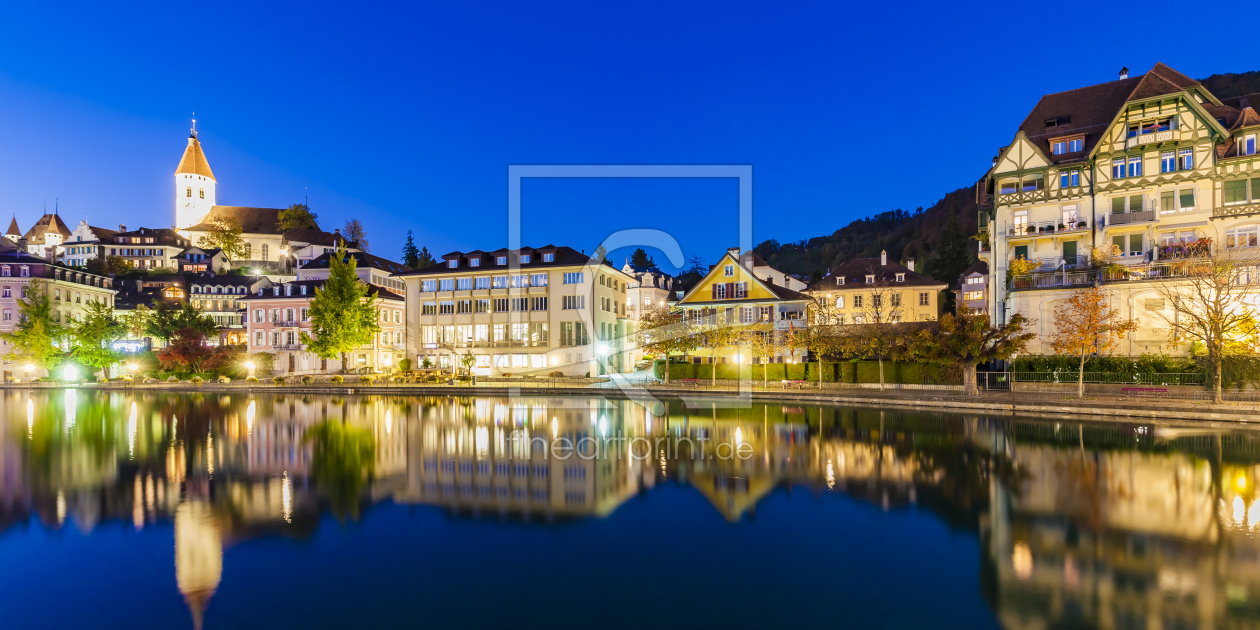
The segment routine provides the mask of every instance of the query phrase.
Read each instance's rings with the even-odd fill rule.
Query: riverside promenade
[[[601,397],[636,400],[648,404],[657,399],[678,399],[690,404],[722,403],[725,407],[742,399],[752,402],[792,402],[870,407],[892,407],[978,413],[989,415],[1035,415],[1079,419],[1084,415],[1096,420],[1135,421],[1184,420],[1238,423],[1260,423],[1260,398],[1253,392],[1245,394],[1230,393],[1225,404],[1212,405],[1205,389],[1194,388],[1192,397],[1183,392],[1121,392],[1117,389],[1088,391],[1083,399],[1077,398],[1075,385],[1026,390],[982,391],[979,396],[963,396],[959,386],[899,386],[880,391],[877,386],[801,382],[719,381],[716,387],[704,381],[666,384],[650,381],[586,379],[581,383],[542,378],[472,384],[396,383],[375,384],[318,382],[310,384],[247,383],[239,380],[230,383],[181,381],[146,384],[113,382],[100,384],[10,383],[0,386],[10,390],[64,388],[145,394],[197,392],[209,394],[429,396],[451,397],[476,396],[518,397],[557,396]]]

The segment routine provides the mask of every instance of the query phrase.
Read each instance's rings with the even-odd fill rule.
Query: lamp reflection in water
[[[292,482],[286,470],[282,479],[282,514],[283,518],[286,523],[291,523],[292,507]]]
[[[74,427],[76,417],[77,397],[77,390],[73,389],[66,389],[65,394],[66,424],[67,433]]]
[[[138,412],[136,403],[132,402],[128,424],[128,437],[129,459],[134,459],[135,453],[135,445],[138,428]]]
[[[28,398],[27,403],[28,436],[28,439],[33,439],[33,413],[34,415],[33,401]]]

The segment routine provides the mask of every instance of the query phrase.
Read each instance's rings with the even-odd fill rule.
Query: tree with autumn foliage
[[[1258,260],[1250,247],[1231,247],[1219,237],[1203,257],[1168,262],[1168,279],[1153,285],[1164,303],[1163,308],[1149,310],[1166,324],[1171,344],[1199,343],[1205,349],[1211,370],[1213,403],[1222,404],[1222,360],[1240,340],[1256,336],[1256,315],[1255,296],[1260,290],[1260,275],[1257,271]]]
[[[206,336],[201,331],[191,328],[184,328],[176,332],[166,347],[156,353],[161,366],[163,370],[198,373],[202,371],[202,365],[214,355],[213,351],[205,345]]]
[[[680,311],[671,311],[668,307],[661,306],[645,310],[637,324],[633,337],[634,343],[646,353],[661,356],[665,359],[664,374],[664,383],[669,384],[669,358],[676,354],[684,354],[698,347],[698,337],[694,335],[691,324]]]
[[[1083,377],[1086,357],[1091,353],[1106,354],[1119,343],[1127,333],[1137,329],[1137,322],[1121,318],[1119,309],[1111,306],[1108,294],[1099,287],[1091,287],[1075,291],[1068,300],[1056,306],[1054,314],[1056,331],[1051,337],[1051,345],[1057,353],[1079,355],[1080,361],[1078,372],[1078,398],[1083,398],[1084,389]]]
[[[961,368],[964,382],[964,395],[979,396],[976,373],[978,365],[992,360],[1007,359],[1023,350],[1036,335],[1025,330],[1032,322],[1017,312],[1005,326],[995,327],[991,325],[987,314],[962,308],[957,315],[944,314],[936,324],[918,332],[913,338],[908,350],[910,355],[927,362],[956,365]]]

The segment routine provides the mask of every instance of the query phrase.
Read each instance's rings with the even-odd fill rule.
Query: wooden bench
[[[1131,393],[1167,393],[1167,388],[1151,388],[1129,387],[1123,387],[1121,391],[1126,394]]]

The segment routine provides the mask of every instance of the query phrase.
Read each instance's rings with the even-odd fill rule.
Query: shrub
[[[283,387],[285,382],[285,377],[281,376],[276,376],[271,379],[274,385]]]
[[[556,370],[558,371],[553,371],[548,374],[548,376],[554,378],[563,377],[564,373],[561,371]]]
[[[344,376],[340,375],[334,375],[330,378],[330,382],[338,384],[344,383]]]
[[[177,383],[179,382],[179,378],[177,376],[173,375],[167,379],[168,384],[169,383]]]
[[[405,372],[412,370],[412,360],[408,358],[404,358],[399,361],[398,366],[398,370]]]
[[[310,385],[314,382],[314,378],[310,375],[302,376],[300,380],[303,385]]]
[[[512,373],[506,372],[502,372],[501,375],[502,377],[509,378],[513,376]]]
[[[360,381],[367,386],[371,386],[375,380],[375,377],[371,375],[364,375],[360,377]]]
[[[255,376],[250,376],[245,379],[247,383],[251,383],[251,384],[260,382],[259,381],[259,379]]]

